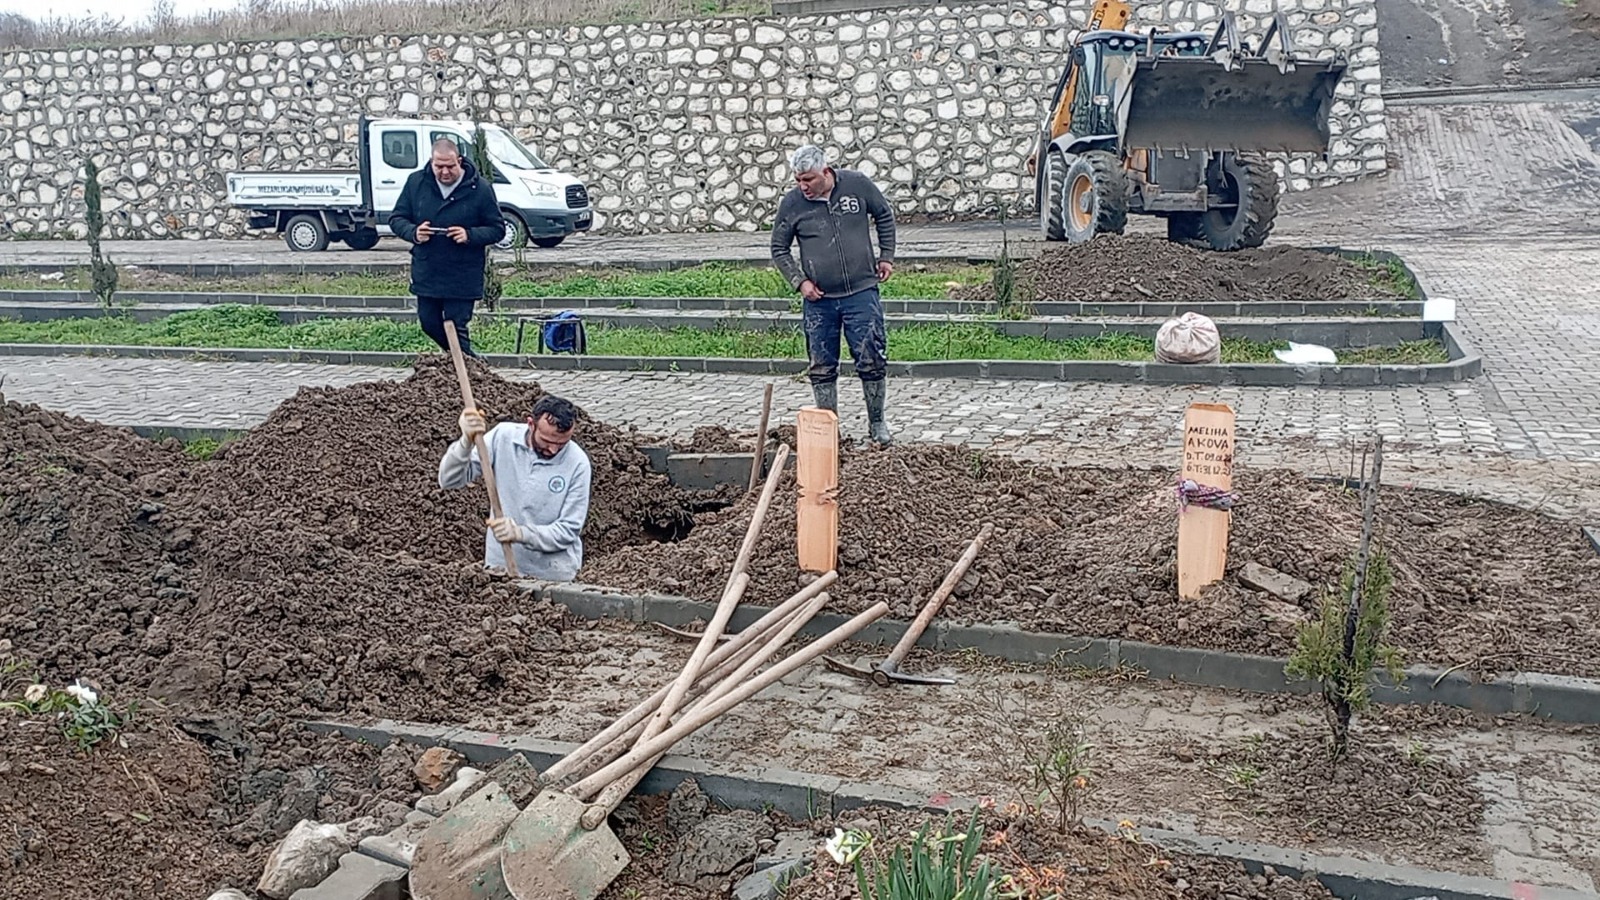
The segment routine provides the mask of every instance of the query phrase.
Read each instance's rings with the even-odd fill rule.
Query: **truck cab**
[[[475,128],[482,127],[493,170],[492,184],[506,223],[506,235],[496,247],[503,250],[529,243],[542,247],[556,247],[569,235],[593,227],[593,211],[585,185],[572,175],[553,169],[508,131],[494,124],[459,121],[362,117],[359,130],[359,172],[241,172],[227,176],[229,203],[249,210],[251,227],[281,232],[291,250],[304,252],[325,250],[331,241],[341,241],[355,249],[369,249],[389,230],[388,223],[406,181],[413,173],[428,166],[433,144],[442,137],[456,142],[464,157],[471,159]]]

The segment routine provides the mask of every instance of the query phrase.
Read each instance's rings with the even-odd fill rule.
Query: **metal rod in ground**
[[[705,707],[697,707],[661,734],[641,745],[573,787],[572,792],[591,795],[658,754],[666,752],[679,741],[702,728],[716,718],[800,668],[833,649],[888,613],[889,605],[880,601],[842,625],[792,654],[769,669]]]
[[[767,442],[767,434],[773,394],[773,385],[769,383],[765,386],[762,410],[754,451],[754,456],[747,491],[754,491],[760,481],[760,474]]]

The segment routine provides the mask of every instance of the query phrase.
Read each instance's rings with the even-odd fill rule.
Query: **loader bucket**
[[[1330,140],[1328,120],[1336,86],[1346,67],[1341,63],[1302,63],[1284,73],[1273,63],[1261,58],[1238,58],[1232,71],[1209,57],[1161,57],[1140,59],[1131,86],[1126,115],[1125,145],[1130,148],[1326,153]]]

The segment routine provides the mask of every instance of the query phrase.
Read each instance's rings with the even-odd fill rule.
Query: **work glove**
[[[458,423],[462,436],[462,444],[470,449],[474,443],[476,438],[485,434],[488,429],[483,416],[477,409],[467,409],[459,416]]]
[[[504,543],[522,543],[525,536],[523,529],[514,521],[507,517],[488,519],[487,523],[492,530],[497,541]]]

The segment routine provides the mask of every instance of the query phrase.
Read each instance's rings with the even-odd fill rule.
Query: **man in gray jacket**
[[[489,429],[480,411],[465,409],[459,420],[462,437],[451,445],[440,461],[438,481],[442,489],[461,489],[482,478],[482,463],[474,444],[476,437],[484,435],[500,495],[502,518],[488,520],[485,536],[485,567],[505,568],[501,541],[511,543],[519,574],[527,578],[564,582],[574,580],[583,562],[582,532],[590,503],[591,465],[586,453],[571,439],[579,412],[568,400],[546,394],[537,400],[525,423],[502,422]]]
[[[885,419],[887,352],[885,326],[878,285],[892,276],[896,228],[892,208],[872,181],[857,171],[831,168],[822,149],[808,144],[795,152],[791,162],[797,185],[781,199],[771,236],[771,254],[775,265],[804,300],[803,322],[810,364],[808,372],[817,406],[836,411],[841,334],[848,345],[865,397],[871,439],[875,444],[888,445],[892,438]],[[800,246],[798,266],[790,250],[797,238]],[[875,254],[871,237],[875,229],[879,243]]]

